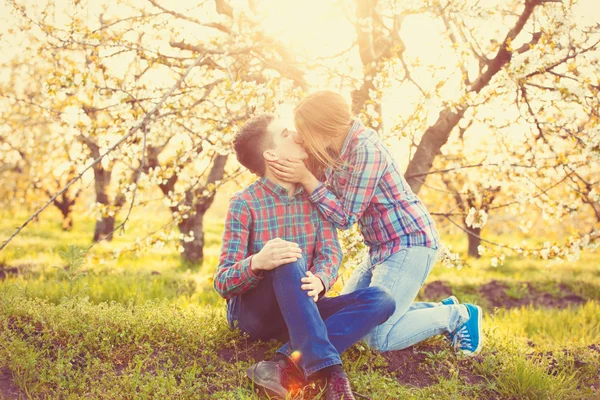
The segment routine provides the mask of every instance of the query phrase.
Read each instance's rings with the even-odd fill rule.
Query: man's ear
[[[279,160],[279,158],[275,153],[273,150],[266,150],[265,152],[264,150],[263,156],[266,161],[275,161]]]

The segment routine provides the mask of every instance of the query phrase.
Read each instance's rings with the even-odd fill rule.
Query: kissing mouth
[[[303,159],[307,159],[309,157],[307,151],[303,148],[302,147],[300,152],[299,150],[299,153],[300,157],[299,158]]]

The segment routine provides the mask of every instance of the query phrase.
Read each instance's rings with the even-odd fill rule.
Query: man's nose
[[[304,144],[304,141],[298,132],[295,132],[293,137],[295,142],[296,143],[302,145]]]

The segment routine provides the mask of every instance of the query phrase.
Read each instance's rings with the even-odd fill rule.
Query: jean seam
[[[291,359],[291,355],[293,352],[290,347],[289,345],[286,350],[287,351],[282,351],[283,347],[285,347],[285,343],[281,348],[277,350],[277,352],[285,355],[289,358]]]
[[[394,325],[394,323],[388,330],[386,326],[385,332],[385,336],[382,332],[385,323],[377,326],[372,330],[375,347],[378,349],[387,348],[388,337]],[[391,255],[382,262],[376,265],[379,267],[385,263],[392,264],[399,267],[398,269],[400,269],[406,264],[409,253],[409,249],[401,249],[401,250]],[[384,286],[386,289],[392,293],[394,292],[394,288],[400,278],[400,273],[395,273],[394,278],[393,284]],[[404,251],[404,255],[401,262],[397,262],[389,260],[392,256],[400,253]],[[384,336],[384,343],[381,343],[381,337]]]
[[[338,364],[342,364],[340,357],[335,357],[331,359],[323,362],[315,367],[308,369],[303,371],[306,377],[310,376],[316,372],[329,366]],[[302,371],[301,366],[297,363],[295,361],[290,355],[294,352],[288,353],[280,349],[276,352],[283,354],[288,357],[289,360],[297,369]]]
[[[371,270],[373,270],[378,266],[387,262],[394,263],[396,262],[392,261],[387,261],[391,258],[396,255],[402,253],[406,253],[404,258],[405,260],[408,255],[408,251],[412,248],[408,247],[407,248],[403,248],[391,254],[385,258],[374,264],[370,261],[371,266]]]
[[[318,371],[333,365],[342,364],[341,359],[338,357],[327,361],[325,361],[315,367],[313,367],[304,371],[305,375],[305,377],[307,377],[313,374]]]
[[[431,333],[436,331],[437,329],[432,328],[432,329],[427,330],[414,335],[410,337],[405,339],[398,343],[403,343],[410,342],[415,338],[419,336],[426,335],[427,337],[428,338],[432,336]],[[409,346],[402,346],[398,347],[396,343],[393,350],[400,350],[404,349]],[[385,348],[386,349],[378,349],[381,351],[388,351],[390,346],[389,347],[389,343]]]
[[[428,253],[427,256],[427,264],[426,269],[420,284],[421,286],[421,288],[427,279],[431,271],[432,266],[433,266],[431,254]]]

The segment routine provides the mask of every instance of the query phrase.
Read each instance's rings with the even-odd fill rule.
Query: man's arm
[[[316,246],[314,251],[313,260],[315,275],[320,278],[324,286],[324,293],[319,294],[320,297],[330,290],[337,280],[338,272],[343,258],[341,248],[338,239],[336,230],[333,224],[323,218],[319,218],[319,228],[317,232]]]
[[[228,299],[244,292],[257,286],[261,278],[261,274],[252,270],[252,255],[248,256],[248,247],[252,222],[252,217],[247,204],[240,196],[234,195],[230,201],[225,224],[220,257],[216,275],[214,279],[214,286],[216,290],[223,298]]]

